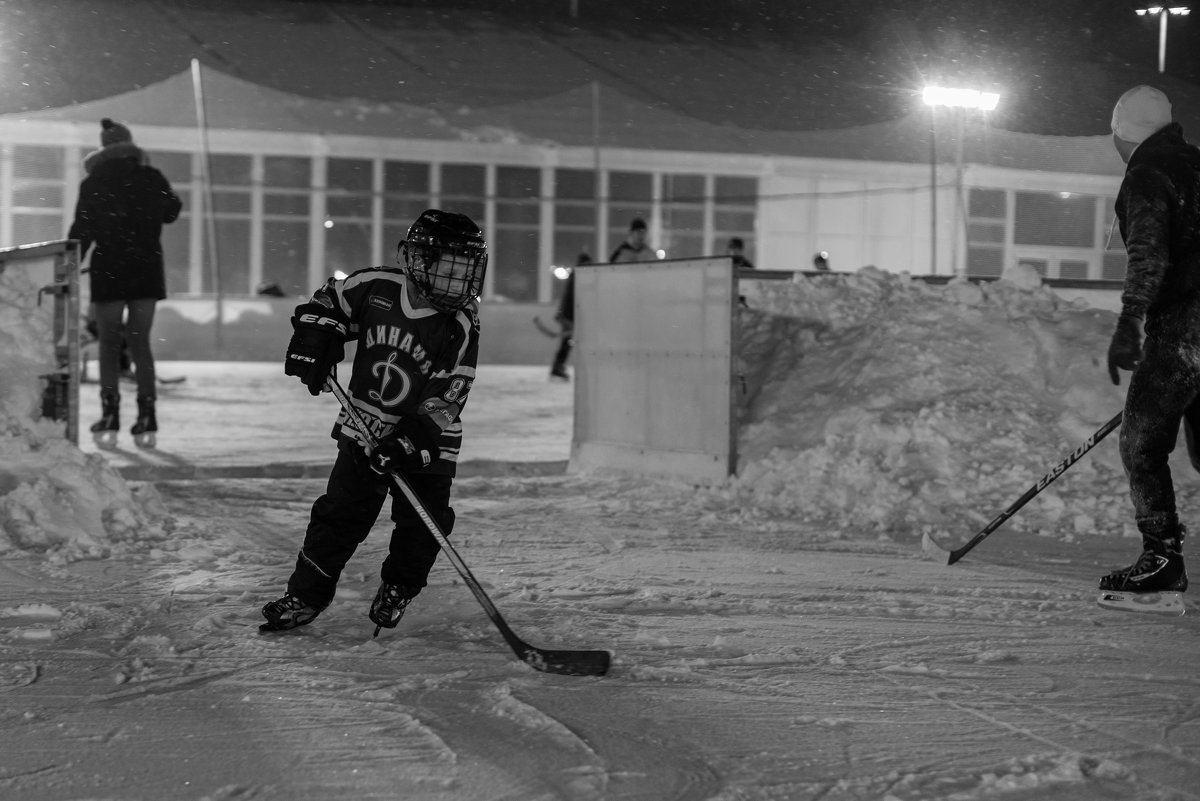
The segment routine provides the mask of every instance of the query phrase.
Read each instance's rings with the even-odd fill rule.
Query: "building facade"
[[[408,224],[426,207],[450,208],[473,217],[485,232],[492,253],[482,302],[496,318],[547,311],[560,292],[552,267],[573,264],[582,251],[603,262],[637,216],[648,222],[650,245],[665,259],[721,254],[729,237],[741,237],[759,268],[809,270],[813,252],[826,251],[834,271],[853,271],[865,265],[917,275],[998,276],[1008,265],[1029,264],[1049,278],[1116,281],[1124,277],[1124,250],[1112,227],[1113,203],[1123,168],[1106,137],[1066,138],[1012,134],[959,120],[957,139],[936,148],[937,118],[919,117],[852,130],[781,134],[742,132],[673,117],[594,90],[450,120],[424,109],[314,100],[281,93],[198,67],[162,83],[103,101],[0,118],[0,247],[60,239],[70,226],[84,155],[99,145],[99,118],[120,118],[185,200],[183,216],[163,231],[171,304],[194,319],[216,302],[227,316],[272,284],[289,298],[308,295],[331,275],[392,262]],[[512,337],[545,349],[528,331]]]

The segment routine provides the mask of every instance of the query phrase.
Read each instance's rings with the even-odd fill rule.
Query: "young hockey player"
[[[1099,603],[1105,606],[1183,612],[1180,594],[1188,584],[1182,553],[1185,529],[1178,519],[1173,484],[1168,462],[1183,421],[1194,465],[1198,464],[1194,438],[1200,425],[1200,149],[1186,142],[1180,125],[1172,121],[1171,105],[1161,91],[1142,85],[1125,93],[1116,104],[1111,123],[1115,148],[1128,166],[1114,207],[1128,255],[1120,315],[1108,352],[1108,366],[1112,382],[1119,383],[1118,368],[1132,371],[1122,419],[1119,450],[1128,476],[1137,525],[1142,537],[1143,552],[1134,564],[1101,578]]]
[[[478,297],[482,289],[488,252],[480,229],[465,215],[431,209],[420,214],[396,249],[401,269],[378,267],[361,270],[341,280],[330,279],[309,301],[297,307],[292,321],[294,333],[287,350],[284,373],[299,377],[313,395],[319,394],[344,351],[344,342],[354,340],[357,348],[346,393],[375,436],[379,446],[371,450],[342,410],[331,434],[338,441],[338,454],[323,495],[314,503],[304,540],[284,596],[263,606],[264,630],[286,630],[310,623],[331,603],[341,572],[359,544],[366,539],[391,491],[391,518],[394,523],[388,554],[381,567],[381,582],[367,615],[377,627],[395,628],[410,601],[421,591],[441,547],[388,477],[389,471],[401,471],[444,532],[450,534],[456,517],[449,501],[462,434],[459,417],[475,378],[479,342]]]

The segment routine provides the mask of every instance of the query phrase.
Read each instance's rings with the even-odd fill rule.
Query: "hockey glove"
[[[344,326],[336,320],[302,306],[297,308],[297,314],[292,319],[294,333],[289,343],[285,359],[285,374],[299,377],[313,396],[320,394],[335,365],[344,358]]]
[[[1127,312],[1121,312],[1108,350],[1107,361],[1110,377],[1115,386],[1120,384],[1118,369],[1133,371],[1141,360],[1143,347],[1142,318]]]
[[[437,437],[432,431],[431,426],[413,418],[405,418],[398,424],[393,432],[379,441],[369,456],[371,468],[382,475],[395,471],[407,473],[417,471],[428,467],[440,457],[440,452],[436,444]]]

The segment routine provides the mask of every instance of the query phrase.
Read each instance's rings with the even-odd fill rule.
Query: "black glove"
[[[343,325],[330,317],[303,311],[303,306],[297,309],[297,314],[292,320],[294,333],[289,343],[285,359],[285,374],[299,377],[313,396],[320,394],[335,365],[344,358]]]
[[[1142,318],[1131,313],[1121,312],[1108,350],[1107,361],[1110,377],[1115,386],[1120,384],[1118,369],[1133,371],[1138,365],[1142,356],[1143,347]]]
[[[382,475],[395,471],[408,473],[426,468],[440,457],[440,452],[436,444],[437,436],[433,433],[431,424],[423,423],[415,418],[403,418],[393,432],[380,440],[369,456],[371,468]]]

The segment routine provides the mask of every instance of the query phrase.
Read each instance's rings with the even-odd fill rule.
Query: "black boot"
[[[1139,593],[1168,592],[1181,592],[1187,590],[1188,580],[1182,554],[1182,542],[1187,533],[1185,527],[1180,525],[1175,531],[1165,536],[1143,535],[1144,551],[1135,563],[1129,567],[1115,571],[1101,579],[1099,589]]]
[[[118,392],[104,391],[101,395],[101,418],[91,426],[95,442],[100,448],[110,448],[115,446],[119,427],[119,412],[120,396]]]
[[[397,626],[411,600],[421,590],[393,584],[383,581],[380,586],[369,610],[368,617],[377,626],[374,637],[378,635],[380,628],[393,628]]]
[[[156,433],[158,429],[156,420],[155,405],[155,398],[151,396],[138,396],[137,400],[138,410],[138,416],[137,420],[130,430],[137,445],[143,448],[153,448],[156,444]]]

